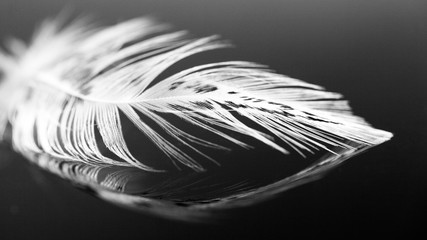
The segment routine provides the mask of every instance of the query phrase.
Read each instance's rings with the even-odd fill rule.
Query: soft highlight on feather
[[[5,132],[9,124],[12,132],[11,139],[14,149],[32,159],[36,156],[46,155],[59,160],[50,162],[54,167],[40,160],[34,161],[64,177],[77,181],[88,182],[119,192],[125,188],[127,179],[125,170],[110,174],[99,183],[98,174],[101,169],[113,166],[152,172],[164,171],[146,164],[144,159],[136,158],[128,146],[122,124],[124,117],[172,161],[197,171],[206,171],[199,159],[218,161],[200,148],[226,150],[230,147],[193,134],[181,129],[164,116],[171,115],[242,148],[252,148],[234,135],[242,135],[253,138],[284,154],[296,153],[304,157],[319,151],[328,151],[339,162],[359,152],[388,140],[392,137],[391,133],[373,128],[361,118],[353,115],[349,106],[340,94],[328,92],[321,87],[275,73],[258,64],[240,61],[211,63],[193,67],[159,80],[159,75],[176,63],[198,53],[225,47],[230,45],[216,36],[194,39],[188,38],[185,31],[165,33],[169,26],[144,18],[126,21],[109,27],[96,26],[84,19],[75,21],[66,26],[55,20],[48,20],[41,24],[28,46],[17,40],[12,41],[6,51],[0,50],[0,69],[4,74],[0,87],[0,137],[4,138]],[[86,170],[72,174],[55,164],[61,162],[81,165]],[[99,138],[111,154],[105,154],[101,149]],[[143,119],[153,121],[162,132],[158,131]],[[273,189],[283,190],[283,183]],[[351,153],[343,157],[342,152]]]

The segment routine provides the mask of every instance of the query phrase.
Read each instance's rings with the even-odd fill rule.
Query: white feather
[[[164,114],[174,115],[201,129],[215,134],[246,149],[250,146],[236,138],[231,132],[252,137],[285,154],[295,151],[304,156],[323,149],[339,156],[343,150],[353,151],[374,146],[390,139],[391,133],[370,127],[362,118],[353,115],[347,103],[340,94],[328,92],[321,87],[274,73],[257,64],[246,62],[223,62],[207,64],[184,70],[159,81],[155,81],[164,71],[182,59],[204,51],[225,47],[227,43],[215,36],[198,39],[188,39],[184,31],[158,34],[168,28],[147,19],[135,19],[109,27],[96,27],[84,20],[78,20],[65,27],[53,20],[43,22],[28,46],[14,39],[9,46],[9,53],[0,50],[0,69],[5,73],[0,86],[0,137],[4,135],[6,126],[11,125],[13,147],[25,155],[43,154],[72,163],[88,164],[88,177],[93,180],[101,168],[111,166],[127,166],[149,171],[161,171],[150,166],[142,159],[137,159],[129,149],[122,127],[122,118],[126,117],[169,158],[197,171],[205,170],[198,158],[215,159],[200,150],[200,146],[222,149],[226,147],[190,134],[164,118]],[[119,174],[112,174],[100,185],[115,186],[114,179],[120,178],[116,188],[122,188],[126,179]],[[103,143],[115,157],[109,157],[100,150],[97,134],[101,136]],[[141,116],[155,122],[164,132],[160,133],[143,120]],[[170,139],[181,143],[185,150],[175,145]],[[247,125],[248,120],[259,127]],[[64,169],[60,175],[69,176]]]

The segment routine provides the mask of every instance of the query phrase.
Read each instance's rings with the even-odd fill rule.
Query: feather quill
[[[339,94],[325,91],[322,87],[271,72],[261,65],[242,61],[219,62],[195,66],[159,80],[159,76],[178,61],[201,52],[226,47],[228,43],[215,36],[198,39],[189,39],[185,31],[163,33],[169,27],[146,18],[138,18],[107,27],[96,26],[85,19],[76,20],[65,27],[59,20],[48,20],[43,22],[28,45],[13,39],[8,45],[7,52],[0,49],[0,70],[4,73],[0,88],[0,137],[5,140],[7,129],[11,130],[10,140],[14,149],[31,159],[39,165],[63,177],[98,189],[99,195],[111,201],[127,204],[132,201],[153,202],[149,198],[121,193],[128,180],[129,169],[152,172],[164,171],[147,164],[143,158],[137,158],[129,148],[122,125],[124,118],[128,120],[171,160],[198,172],[207,170],[198,159],[216,160],[201,149],[208,148],[224,150],[228,147],[182,129],[165,116],[174,116],[202,130],[243,148],[252,147],[236,136],[243,135],[254,139],[284,154],[297,153],[303,157],[321,151],[330,153],[310,167],[290,177],[267,186],[246,191],[220,199],[209,207],[222,207],[233,199],[252,199],[254,195],[267,195],[284,190],[314,177],[357,153],[386,141],[392,137],[391,133],[373,128],[361,118],[353,115],[347,101]],[[122,170],[113,171],[100,180],[102,170],[115,167]],[[103,145],[108,150],[108,154],[101,150]],[[195,204],[205,210],[207,205]],[[147,120],[156,124],[148,124]]]

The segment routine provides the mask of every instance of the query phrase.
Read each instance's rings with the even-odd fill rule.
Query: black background
[[[66,7],[77,13],[89,13],[108,23],[148,14],[173,25],[178,29],[187,29],[198,36],[217,34],[231,41],[238,47],[232,50],[234,59],[253,61],[268,65],[277,72],[323,86],[332,91],[343,93],[350,101],[355,113],[365,118],[376,127],[393,132],[395,136],[392,140],[348,161],[322,179],[288,191],[268,202],[236,211],[229,220],[214,224],[194,224],[178,222],[140,214],[111,205],[74,188],[68,183],[28,165],[23,158],[5,148],[1,148],[0,169],[0,239],[106,239],[134,237],[138,239],[222,239],[232,237],[288,238],[310,236],[336,236],[346,238],[366,237],[374,235],[407,234],[423,230],[427,207],[427,159],[424,151],[427,147],[427,97],[425,92],[427,75],[427,4],[413,0],[372,0],[368,1],[350,0],[270,0],[266,1],[244,0],[233,1],[227,0],[204,1],[198,0],[117,1],[85,0],[75,1],[41,0],[36,1],[2,0],[0,4],[0,38],[5,39],[8,35],[28,40],[36,23],[49,16],[53,16]]]

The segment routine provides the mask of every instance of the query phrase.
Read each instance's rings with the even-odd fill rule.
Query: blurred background
[[[217,0],[213,1],[189,0],[40,0],[36,1],[2,0],[0,4],[0,39],[10,36],[28,40],[38,22],[49,16],[54,16],[64,9],[70,9],[75,15],[90,14],[105,23],[113,23],[134,17],[148,15],[174,25],[176,29],[186,29],[198,36],[217,34],[237,45],[229,54],[233,59],[253,61],[268,65],[279,73],[323,86],[328,90],[344,94],[358,116],[362,116],[375,127],[393,132],[395,136],[391,141],[351,159],[322,179],[288,191],[274,199],[252,207],[236,210],[229,219],[213,224],[195,224],[173,221],[137,213],[117,207],[88,195],[54,176],[27,165],[26,160],[3,146],[0,150],[0,239],[86,239],[90,238],[107,239],[130,237],[150,238],[222,239],[226,237],[274,237],[283,239],[298,236],[326,236],[342,232],[344,237],[361,237],[370,234],[408,233],[424,229],[421,220],[427,212],[427,158],[425,151],[427,144],[427,96],[425,92],[427,75],[427,2],[420,0],[373,0],[367,1],[345,0]]]

